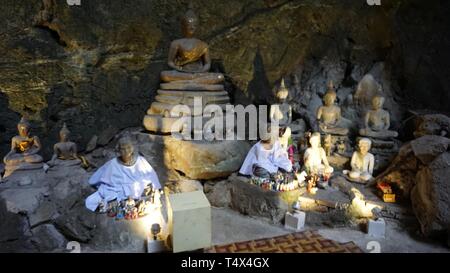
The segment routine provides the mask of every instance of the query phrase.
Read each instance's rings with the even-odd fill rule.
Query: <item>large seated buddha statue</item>
[[[335,135],[339,135],[346,136],[349,132],[348,125],[349,127],[349,121],[345,120],[341,115],[341,110],[339,106],[335,105],[336,93],[333,88],[333,84],[334,83],[330,82],[327,91],[324,96],[323,100],[325,105],[319,107],[317,111],[317,119],[319,124],[319,128],[322,133]]]
[[[222,82],[224,78],[223,74],[219,73],[210,73],[211,62],[208,44],[194,37],[198,22],[198,18],[190,8],[182,19],[182,31],[185,37],[171,42],[168,57],[168,66],[175,70],[163,71],[161,73],[161,80],[168,83],[176,81],[180,83],[217,84]]]
[[[191,7],[181,19],[182,26],[183,38],[172,41],[169,48],[167,65],[172,70],[166,70],[161,72],[160,77],[161,82],[154,101],[148,109],[143,121],[144,126],[149,132],[167,133],[180,132],[185,131],[183,127],[188,127],[190,132],[194,131],[193,126],[184,126],[185,122],[180,122],[179,118],[183,116],[186,122],[191,121],[193,116],[202,116],[204,111],[199,111],[194,106],[197,100],[204,107],[210,104],[219,105],[223,110],[230,101],[228,94],[225,90],[223,85],[224,75],[220,73],[209,72],[211,65],[211,61],[208,44],[194,37],[198,22],[198,19]]]
[[[385,98],[381,96],[374,96],[372,100],[372,109],[367,112],[365,116],[364,123],[365,127],[359,130],[360,135],[368,137],[384,139],[394,138],[398,136],[398,132],[389,130],[390,126],[390,116],[389,112],[383,109]]]
[[[30,130],[31,126],[29,122],[23,117],[18,124],[17,127],[19,135],[13,137],[11,141],[11,149],[9,153],[4,157],[5,168],[5,172],[4,177],[6,177],[13,173],[14,171],[21,170],[38,169],[43,167],[43,158],[38,154],[41,148],[41,144],[39,138],[36,136],[30,136]]]

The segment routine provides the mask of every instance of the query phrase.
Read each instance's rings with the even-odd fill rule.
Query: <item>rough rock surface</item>
[[[212,206],[221,207],[229,207],[245,215],[260,217],[264,218],[273,223],[281,223],[284,218],[285,214],[292,205],[297,200],[301,193],[301,191],[297,190],[286,192],[277,192],[265,190],[257,186],[248,183],[248,178],[243,177],[233,173],[227,180],[212,184],[206,184],[204,188],[205,193]]]
[[[414,211],[421,225],[422,233],[429,235],[441,231],[450,231],[450,184],[449,180],[450,174],[450,152],[444,152],[438,156],[425,167],[418,170],[416,184],[412,190],[411,195],[411,200]]]
[[[163,185],[165,181],[177,181],[181,179],[192,179],[196,180],[213,179],[227,177],[232,173],[238,170],[246,156],[250,146],[246,141],[185,141],[179,140],[171,136],[165,136],[145,133],[136,128],[132,128],[121,132],[105,147],[96,149],[91,153],[87,155],[88,161],[99,167],[112,158],[117,156],[116,149],[117,140],[123,135],[127,135],[132,138],[140,154],[144,156],[153,167],[158,170],[158,176]]]
[[[99,144],[104,143],[120,129],[139,125],[157,89],[160,71],[167,68],[165,64],[170,41],[181,36],[179,18],[186,10],[187,1],[161,0],[124,2],[119,0],[84,1],[81,6],[69,6],[65,1],[32,0],[28,1],[2,0],[0,23],[4,28],[0,35],[0,47],[2,51],[0,58],[0,158],[6,153],[10,139],[15,133],[15,125],[22,114],[28,116],[36,127],[35,131],[44,142],[44,155],[48,158],[62,123],[66,121],[73,134],[73,139],[83,150],[93,135],[97,135]],[[380,6],[370,6],[364,1],[342,0],[297,1],[283,0],[239,0],[225,1],[193,0],[193,5],[200,18],[198,37],[210,44],[214,70],[227,74],[226,90],[230,92],[235,102],[266,102],[272,98],[272,87],[282,76],[293,73],[302,76],[291,99],[311,88],[323,89],[325,80],[332,77],[341,88],[338,96],[343,98],[372,67],[375,62],[384,62],[387,71],[392,72],[392,90],[401,100],[417,106],[446,110],[449,99],[448,36],[448,3],[444,1],[397,0],[387,1]],[[322,90],[313,97],[319,103]]]
[[[395,184],[404,196],[405,197],[409,198],[412,189],[416,182],[416,177],[417,171],[423,167],[428,165],[438,156],[443,153],[446,153],[450,144],[450,139],[444,137],[427,135],[411,141],[405,144],[400,148],[399,152],[387,169],[377,176],[375,181],[379,181],[383,180]]]
[[[208,183],[210,182],[206,182],[204,186],[204,192],[210,202],[211,205],[215,207],[229,207],[231,202],[231,195],[229,185],[229,181],[227,180],[223,180],[223,181]]]
[[[0,235],[0,252],[69,252],[66,248],[68,242],[73,241],[78,242],[83,249],[89,249],[95,252],[109,251],[118,252],[146,252],[145,239],[148,234],[151,223],[145,218],[129,221],[118,221],[103,214],[96,214],[85,208],[85,198],[95,190],[88,185],[87,181],[91,174],[78,167],[66,167],[56,170],[52,169],[47,173],[35,171],[26,171],[14,174],[6,179],[0,186],[0,227],[2,231]],[[33,177],[33,184],[24,186],[19,186],[20,180],[23,176]]]
[[[429,114],[427,115],[422,115],[418,116],[415,120],[415,126],[416,128],[413,135],[417,138],[426,135],[435,135],[447,137],[450,137],[450,117],[442,114]]]
[[[0,238],[0,251],[39,251],[43,252],[64,251],[66,241],[75,240],[81,242],[90,240],[90,231],[95,224],[94,220],[84,206],[84,198],[92,191],[87,183],[89,175],[85,170],[79,167],[67,167],[59,170],[51,169],[46,173],[41,170],[22,171],[14,173],[0,184],[0,213],[5,221],[1,220],[2,227],[4,238]],[[24,177],[30,177],[32,183],[24,186],[21,182]],[[16,244],[9,250],[11,242]]]
[[[386,181],[394,184],[400,189],[404,196],[410,199],[415,214],[421,226],[422,233],[426,235],[432,235],[449,229],[450,225],[449,205],[450,203],[450,184],[448,178],[450,175],[450,139],[441,136],[431,135],[425,135],[414,140],[404,145],[397,156],[387,170],[377,177],[375,181]]]
[[[217,141],[212,142],[206,141],[186,141],[180,140],[170,137],[166,137],[164,141],[166,163],[167,167],[183,173],[187,177],[193,179],[210,179],[226,177],[240,168],[247,154],[251,147],[246,141]]]

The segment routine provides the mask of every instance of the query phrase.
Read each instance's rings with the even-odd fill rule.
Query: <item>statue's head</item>
[[[198,18],[194,12],[191,5],[190,5],[188,10],[184,16],[182,18],[181,22],[182,26],[182,30],[185,37],[193,37],[197,28],[198,20]]]
[[[381,96],[374,96],[372,100],[372,106],[374,110],[377,110],[382,108],[385,101],[385,98]]]
[[[132,141],[130,137],[129,136],[125,136],[121,138],[120,138],[118,143],[118,147],[120,156],[120,159],[126,164],[128,164],[132,162],[134,158],[134,153],[135,149]]]
[[[287,89],[285,85],[284,78],[282,78],[280,86],[278,90],[277,91],[276,96],[278,100],[283,101],[287,98],[289,94],[289,90]]]
[[[311,136],[309,140],[309,142],[311,146],[311,147],[316,148],[320,147],[321,143],[321,136],[319,132],[314,132]]]
[[[31,125],[25,117],[22,117],[17,126],[18,131],[19,135],[23,137],[27,137],[29,134]]]
[[[358,149],[361,154],[364,155],[368,154],[369,151],[371,147],[372,143],[372,141],[368,138],[360,138],[358,142]]]
[[[70,132],[67,127],[66,123],[64,123],[62,128],[59,133],[60,138],[60,142],[66,142],[68,141],[70,136]]]
[[[333,105],[336,99],[336,92],[333,90],[328,90],[324,96],[324,102],[326,106],[330,106]]]
[[[260,133],[261,142],[266,143],[274,143],[277,138],[276,139],[276,134],[275,129],[273,132],[272,129],[273,129],[271,124],[266,124],[267,128],[266,130],[262,130],[261,135]]]

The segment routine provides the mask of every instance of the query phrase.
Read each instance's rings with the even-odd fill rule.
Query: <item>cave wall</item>
[[[34,132],[44,140],[45,153],[48,157],[63,121],[67,123],[73,134],[72,138],[83,148],[94,134],[99,135],[99,144],[106,144],[119,129],[139,125],[158,87],[159,72],[166,68],[166,58],[170,41],[181,36],[179,18],[186,10],[188,0],[135,0],[131,1],[111,0],[81,1],[81,6],[68,6],[65,0],[3,0],[0,15],[0,140],[0,157],[9,149],[9,140],[15,133],[15,126],[21,114],[27,117],[35,124]],[[333,78],[341,88],[354,88],[358,80],[377,63],[383,62],[385,71],[391,76],[390,87],[398,102],[408,108],[431,108],[437,111],[448,111],[450,98],[449,73],[449,5],[447,1],[382,0],[382,6],[370,6],[363,0],[233,0],[227,1],[193,0],[192,3],[200,19],[198,37],[209,43],[214,64],[213,69],[227,74],[227,87],[236,103],[267,103],[273,99],[272,89],[282,76],[293,73],[301,75],[300,88],[310,88],[310,80],[320,74],[322,83],[328,78]]]

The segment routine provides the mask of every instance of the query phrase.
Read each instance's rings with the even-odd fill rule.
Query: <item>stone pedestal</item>
[[[371,152],[375,155],[387,156],[390,155],[395,154],[398,152],[399,148],[399,141],[394,139],[383,139],[385,140],[373,138],[369,138],[372,142]]]
[[[211,209],[210,204],[206,197],[202,191],[195,191],[193,192],[171,194],[168,196],[169,204],[168,208],[169,222],[169,230],[172,240],[172,248],[174,253],[195,250],[210,247],[212,238],[211,215]]]
[[[147,111],[147,115],[144,117],[143,124],[146,129],[151,132],[164,133],[181,132],[183,128],[181,123],[176,123],[180,116],[179,114],[173,112],[174,107],[181,104],[185,109],[182,114],[184,117],[202,116],[204,107],[210,104],[218,105],[224,110],[226,105],[229,104],[230,100],[228,93],[224,90],[224,86],[220,84],[208,84],[192,83],[180,81],[174,81],[167,83],[161,83],[156,95],[155,100]],[[197,109],[201,112],[194,112],[195,98],[201,98],[201,103],[202,109]]]
[[[5,165],[5,172],[3,177],[5,178],[9,176],[15,172],[21,171],[34,170],[43,169],[44,163],[20,163],[22,164],[14,165]]]
[[[376,237],[383,237],[385,236],[385,232],[386,224],[384,219],[380,218],[376,220],[369,220],[367,224],[367,232],[369,236]]]
[[[293,212],[287,212],[285,218],[285,228],[296,231],[300,231],[304,229],[306,214],[305,212],[300,211],[297,211]]]

